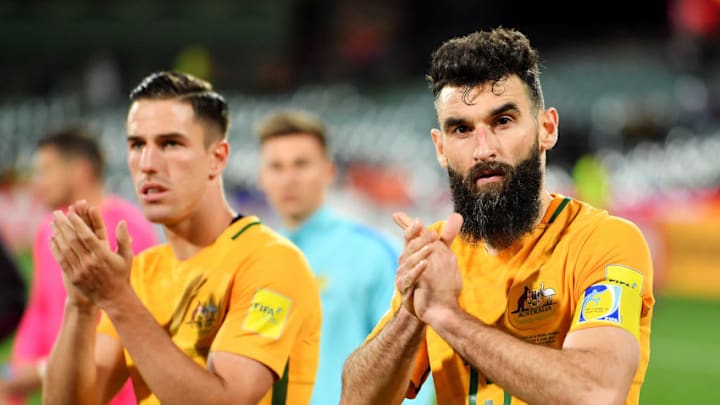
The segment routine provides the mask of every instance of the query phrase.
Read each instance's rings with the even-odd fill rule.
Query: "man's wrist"
[[[429,308],[423,315],[423,320],[432,328],[437,331],[445,329],[450,325],[455,322],[464,311],[457,305],[455,306],[437,306]]]
[[[426,324],[416,316],[409,311],[403,306],[397,311],[397,315],[398,321],[405,323],[408,327],[423,328]]]
[[[129,284],[121,286],[112,297],[98,303],[101,309],[112,319],[114,319],[119,316],[132,312],[133,305],[140,301],[139,299],[130,285]]]
[[[79,314],[96,315],[99,308],[95,303],[89,302],[81,302],[73,300],[69,297],[65,300],[65,306],[66,310],[70,310],[78,313]]]

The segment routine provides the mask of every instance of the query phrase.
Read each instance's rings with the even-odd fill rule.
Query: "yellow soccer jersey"
[[[639,229],[631,223],[581,202],[554,194],[552,203],[540,224],[511,247],[495,256],[488,254],[482,246],[474,247],[457,238],[450,247],[457,256],[464,287],[458,301],[462,308],[483,322],[533,344],[561,348],[567,334],[576,329],[610,325],[627,329],[638,338],[641,351],[640,363],[628,395],[627,404],[638,404],[640,388],[648,365],[650,325],[654,300],[652,292],[653,272],[648,246]],[[435,331],[428,327],[425,340],[419,352],[412,378],[412,385],[420,387],[429,370],[433,373],[438,405],[474,404],[525,404],[469,367]],[[400,307],[401,299],[396,292],[391,309],[378,324],[370,337],[376,335]],[[430,227],[439,232],[444,224],[438,223]]]
[[[256,217],[245,217],[235,222],[211,245],[186,261],[177,260],[168,244],[152,248],[135,257],[131,275],[132,286],[142,301],[178,347],[197,363],[206,367],[208,353],[215,351],[235,353],[259,361],[274,371],[279,379],[263,399],[260,405],[281,404],[304,405],[309,402],[317,370],[321,321],[321,308],[316,282],[302,253],[288,241],[260,223]],[[125,350],[125,358],[139,403],[144,405],[161,404],[140,375],[130,354]],[[116,331],[104,313],[97,331],[117,337]]]

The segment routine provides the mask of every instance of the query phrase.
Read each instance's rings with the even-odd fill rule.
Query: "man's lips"
[[[481,172],[474,176],[474,183],[478,185],[488,184],[489,183],[502,181],[504,176],[504,172],[500,170],[487,170]]]
[[[475,184],[480,185],[482,185],[502,181],[502,180],[504,176],[502,175],[489,175],[491,176],[478,177],[475,182]]]
[[[163,185],[159,183],[153,182],[146,182],[141,185],[140,190],[140,197],[143,201],[148,202],[155,202],[160,200],[166,196],[169,190],[168,188]]]

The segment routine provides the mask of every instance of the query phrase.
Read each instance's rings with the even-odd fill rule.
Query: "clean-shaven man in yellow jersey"
[[[415,396],[429,372],[433,375],[439,405],[471,404],[637,404],[649,357],[649,338],[653,304],[651,259],[645,238],[634,224],[584,203],[544,190],[545,153],[556,144],[558,133],[558,111],[545,107],[539,77],[538,56],[523,33],[500,28],[487,32],[478,32],[446,42],[433,55],[429,76],[440,128],[431,131],[440,165],[448,170],[455,211],[447,220],[425,228],[419,219],[413,220],[400,212],[393,218],[405,231],[405,247],[399,261],[393,305],[365,343],[349,357],[344,368],[342,404],[397,404],[403,396]]]
[[[209,83],[179,72],[159,72],[146,77],[131,93],[132,104],[127,117],[128,164],[139,200],[148,219],[163,225],[168,242],[132,257],[127,229],[123,222],[117,229],[118,250],[114,253],[107,246],[104,226],[96,208],[79,201],[67,214],[55,213],[52,249],[61,266],[68,294],[63,325],[47,367],[47,381],[43,395],[45,404],[104,404],[129,376],[140,404],[308,404],[317,368],[321,320],[320,302],[316,284],[304,256],[291,243],[260,223],[256,217],[236,215],[224,197],[221,176],[229,157],[227,105],[223,97],[213,91]],[[96,333],[96,314],[101,308],[103,317]]]

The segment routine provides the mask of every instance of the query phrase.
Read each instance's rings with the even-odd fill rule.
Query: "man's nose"
[[[150,145],[146,145],[143,149],[141,153],[139,164],[140,170],[144,172],[153,172],[157,170],[157,159],[159,151],[154,146]]]
[[[496,143],[495,136],[485,125],[480,125],[475,130],[474,139],[475,137],[476,143],[473,153],[473,158],[476,162],[483,161],[496,160]]]

